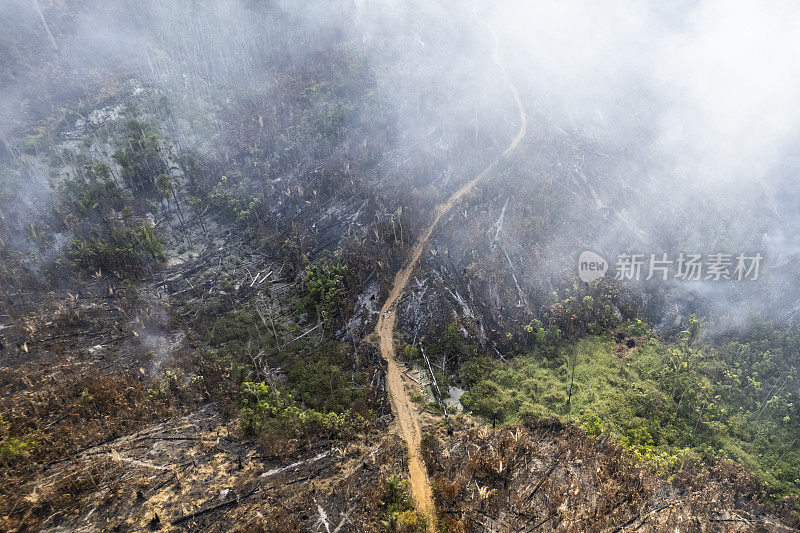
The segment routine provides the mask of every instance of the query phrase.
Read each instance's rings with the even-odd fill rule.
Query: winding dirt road
[[[499,58],[498,41],[496,34],[492,31],[494,46],[493,58],[510,87],[517,106],[520,118],[520,126],[518,132],[497,160],[496,159],[477,176],[468,182],[435,209],[434,216],[426,230],[418,239],[412,248],[410,256],[401,270],[397,272],[392,290],[382,308],[375,330],[380,339],[380,352],[388,363],[387,380],[392,405],[398,421],[401,433],[408,447],[409,472],[413,496],[417,502],[419,510],[428,516],[428,531],[435,531],[435,510],[430,482],[421,455],[421,430],[418,418],[418,413],[405,387],[400,368],[395,358],[394,335],[397,319],[396,309],[411,275],[434,230],[442,217],[448,213],[478,182],[486,177],[502,159],[515,149],[526,133],[527,119],[518,91],[509,78]]]

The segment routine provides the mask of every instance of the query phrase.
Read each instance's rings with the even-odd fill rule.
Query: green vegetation
[[[165,259],[165,246],[163,240],[152,225],[141,220],[134,222],[134,212],[142,198],[135,198],[132,191],[151,191],[157,186],[163,198],[175,200],[176,181],[168,175],[153,173],[166,169],[161,157],[158,136],[145,125],[135,120],[126,122],[126,137],[120,141],[113,158],[122,165],[123,176],[129,189],[122,188],[112,176],[110,167],[104,161],[85,164],[78,175],[64,180],[58,186],[58,193],[52,210],[56,228],[70,230],[75,238],[65,252],[67,258],[75,267],[91,270],[102,269],[125,277],[138,275]],[[40,229],[32,225],[27,233],[32,242],[45,242]]]
[[[258,218],[261,200],[254,191],[254,186],[250,179],[244,178],[237,173],[231,173],[231,177],[222,176],[217,184],[211,189],[206,200],[208,204],[218,209],[231,220],[243,223],[252,221]]]
[[[342,80],[327,82],[312,82],[301,91],[299,102],[299,120],[290,127],[286,128],[278,135],[276,148],[273,154],[273,159],[276,164],[290,164],[297,163],[302,155],[310,151],[320,152],[329,149],[339,141],[356,107],[352,102],[352,94],[347,97],[337,94],[337,88],[341,88]]]
[[[331,343],[324,349],[318,350],[310,357],[298,357],[286,364],[286,374],[295,397],[305,405],[325,411],[343,412],[363,397],[363,383],[356,385],[352,371],[353,357],[349,347],[342,343]]]
[[[407,533],[422,532],[426,530],[427,521],[425,515],[415,510],[415,504],[410,492],[410,484],[408,480],[396,475],[392,475],[384,480],[380,500],[381,522],[386,531]]]
[[[296,327],[283,320],[277,320],[267,328],[259,313],[250,305],[243,305],[212,321],[205,337],[210,349],[198,352],[194,363],[204,392],[227,405],[232,414],[238,416],[243,433],[249,436],[263,437],[269,442],[304,437],[347,438],[362,429],[370,412],[365,401],[367,378],[350,346],[346,344],[310,336],[298,339]],[[281,342],[286,337],[295,338],[292,342]]]
[[[240,427],[246,435],[253,436],[270,435],[283,438],[296,437],[312,437],[339,438],[351,436],[364,425],[364,420],[360,415],[350,412],[321,412],[314,409],[304,409],[294,400],[291,394],[286,395],[262,382],[248,382],[243,382],[240,400]]]
[[[524,328],[526,334],[525,341],[526,346],[532,344],[540,352],[545,355],[553,356],[557,353],[563,342],[563,337],[560,329],[553,327],[544,328],[540,320],[534,319],[527,325]]]
[[[20,439],[13,437],[11,437],[0,442],[0,460],[6,462],[24,456],[33,448],[34,448],[36,443],[31,438]]]
[[[619,324],[621,317],[615,310],[614,292],[609,288],[597,284],[597,286],[579,285],[573,286],[572,290],[567,290],[562,298],[550,307],[550,315],[558,328],[570,334],[591,333],[601,333]]]
[[[140,225],[133,227],[124,225],[113,228],[105,235],[95,230],[86,238],[76,237],[72,244],[67,252],[67,256],[76,266],[91,270],[102,269],[122,275],[129,274],[137,274],[152,263],[165,260],[164,249],[164,243],[156,233],[153,227],[148,225]]]
[[[23,458],[29,454],[36,446],[36,442],[32,437],[28,436],[20,438],[9,435],[9,425],[0,415],[0,461],[7,467],[12,462]]]
[[[98,162],[93,164],[85,165],[83,171],[79,176],[65,180],[60,184],[58,200],[55,206],[56,217],[67,222],[95,217],[108,217],[114,210],[119,211],[123,209],[125,199],[130,196],[130,192],[123,189],[111,178],[109,166],[104,163]]]
[[[122,168],[123,177],[127,186],[131,189],[152,192],[155,186],[155,181],[157,176],[165,173],[166,169],[161,152],[160,139],[150,126],[136,119],[130,119],[125,126],[125,138],[121,142],[112,157]]]
[[[337,256],[333,254],[328,254],[315,263],[306,263],[300,307],[312,317],[318,317],[325,322],[329,322],[337,307],[340,302],[344,278],[347,267],[339,261]]]
[[[796,444],[800,438],[800,369],[800,336],[793,332],[782,332],[762,323],[738,338],[728,338],[715,347],[694,344],[703,321],[692,316],[685,332],[675,343],[666,343],[651,335],[636,337],[634,349],[620,340],[642,331],[642,322],[627,322],[616,333],[594,334],[562,346],[554,356],[538,351],[503,363],[489,358],[474,358],[462,367],[461,378],[469,388],[460,401],[475,413],[510,424],[554,416],[579,423],[589,434],[613,433],[635,455],[669,474],[675,471],[689,454],[709,458],[722,455],[736,461],[759,475],[777,494],[800,493],[800,452]]]
[[[455,364],[472,356],[476,353],[476,347],[465,343],[457,322],[452,322],[448,326],[440,335],[436,335],[427,340],[424,344],[425,351],[432,359],[432,364],[437,362],[441,363],[439,368],[446,369],[451,365]]]
[[[556,357],[566,342],[591,334],[600,334],[622,326],[629,328],[636,324],[639,313],[637,299],[614,281],[605,278],[591,284],[576,284],[559,292],[553,292],[551,304],[545,308],[542,316],[533,319],[526,323],[518,324],[498,342],[506,355],[524,355],[533,351],[542,356],[551,358]]]
[[[458,323],[453,321],[444,330],[425,339],[421,342],[422,348],[428,357],[438,385],[443,395],[447,396],[449,388],[453,381],[453,372],[462,366],[462,362],[470,360],[477,352],[477,346],[466,343]],[[420,347],[416,345],[405,344],[400,355],[403,360],[423,367],[427,370],[427,365],[424,361]],[[424,404],[424,396],[414,394],[411,398]],[[438,405],[434,403],[434,410],[438,410]]]
[[[306,143],[320,144],[325,142],[330,143],[337,141],[347,121],[348,117],[355,107],[347,101],[336,97],[331,84],[314,83],[301,92],[301,98],[309,108],[304,112],[297,129],[299,134],[299,140]]]
[[[180,202],[179,203],[177,192],[180,188],[180,182],[169,174],[159,174],[156,178],[155,185],[162,201],[166,201],[168,208],[170,205],[170,200],[173,201],[178,211],[179,218],[183,223],[183,214]]]

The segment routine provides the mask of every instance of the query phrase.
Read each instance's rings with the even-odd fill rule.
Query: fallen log
[[[170,525],[177,525],[213,512],[231,507],[235,507],[258,490],[260,486],[256,486],[251,491],[244,495],[212,506],[180,517],[172,521]]]

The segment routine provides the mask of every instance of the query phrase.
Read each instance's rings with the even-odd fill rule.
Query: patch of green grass
[[[530,354],[502,362],[492,359],[472,359],[462,368],[461,377],[469,389],[460,400],[468,410],[508,425],[555,416],[578,424],[591,434],[611,433],[637,457],[658,467],[665,475],[674,472],[688,454],[704,457],[726,456],[758,474],[779,495],[800,492],[800,430],[796,423],[800,396],[796,363],[798,342],[792,334],[783,336],[767,328],[744,342],[735,339],[716,347],[692,345],[688,336],[671,345],[648,335],[635,349],[626,350],[609,334],[592,335],[563,346],[553,358]],[[631,329],[641,334],[640,325],[632,324]]]
[[[0,441],[0,461],[7,463],[25,456],[36,447],[36,441],[28,437],[21,439],[13,437],[8,437]]]

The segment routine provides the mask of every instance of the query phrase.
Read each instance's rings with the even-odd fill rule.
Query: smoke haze
[[[515,108],[492,58],[492,29],[508,73],[520,90],[534,132],[520,152],[527,155],[551,145],[572,151],[568,172],[555,176],[539,170],[515,177],[535,188],[540,182],[556,180],[562,189],[583,200],[560,206],[569,222],[536,240],[544,254],[525,263],[532,285],[555,275],[565,277],[582,248],[596,249],[610,258],[621,252],[660,253],[762,252],[766,257],[764,279],[759,286],[695,284],[671,287],[682,298],[713,300],[718,315],[731,315],[730,305],[784,317],[792,313],[796,273],[800,100],[798,96],[800,7],[790,2],[706,1],[673,3],[635,1],[589,2],[503,2],[481,3],[376,1],[299,3],[286,1],[260,3],[234,0],[76,3],[67,16],[54,2],[41,1],[41,17],[34,1],[6,0],[0,2],[3,62],[0,90],[0,128],[6,160],[23,158],[29,181],[21,180],[12,193],[27,205],[42,201],[40,187],[48,181],[30,155],[24,156],[18,144],[38,125],[60,115],[60,110],[99,98],[108,86],[125,81],[170,97],[175,116],[168,127],[180,144],[199,147],[219,132],[197,127],[187,115],[242,94],[272,102],[276,97],[275,72],[313,63],[325,52],[357,50],[374,79],[379,117],[392,122],[397,134],[381,166],[387,174],[415,172],[415,187],[454,187],[496,154],[515,130]],[[403,167],[403,161],[426,151],[432,163],[424,175]],[[520,257],[533,242],[517,242]],[[9,225],[25,226],[16,217]]]

